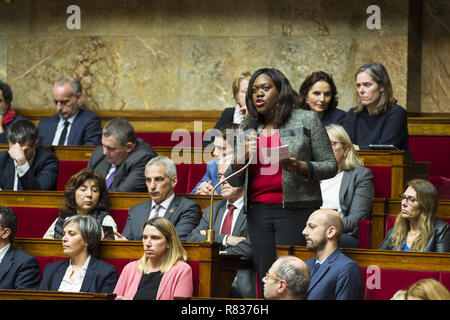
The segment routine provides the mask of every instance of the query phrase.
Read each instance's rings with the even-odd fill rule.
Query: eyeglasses
[[[339,141],[331,141],[331,144],[333,148],[337,146],[339,143],[343,144],[345,144]]]
[[[267,280],[265,281],[269,280],[269,278],[274,280],[277,281],[281,281],[281,279],[267,272],[264,278],[264,280]]]
[[[399,195],[399,196],[401,203],[404,200],[406,200],[408,205],[411,206],[413,206],[416,200],[414,197],[407,197],[406,195],[402,194]]]

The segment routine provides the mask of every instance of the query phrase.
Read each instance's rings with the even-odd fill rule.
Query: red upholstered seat
[[[193,296],[198,296],[199,290],[199,283],[200,279],[199,272],[199,261],[188,261],[188,263],[191,267],[192,268],[193,284]]]
[[[391,198],[391,167],[373,167],[371,166],[366,168],[368,168],[372,171],[374,188],[375,193],[374,198]]]
[[[380,281],[380,287],[378,288],[374,287],[375,282],[373,277],[377,273],[373,271],[366,273],[364,297],[365,300],[389,300],[399,290],[405,290],[412,284],[423,278],[432,278],[439,281],[440,272],[434,271],[404,270],[379,269]]]
[[[441,283],[450,291],[450,272],[440,272],[440,276],[439,281]]]
[[[111,215],[117,225],[117,231],[121,233],[125,226],[128,216],[128,210],[120,209],[111,209]]]
[[[16,233],[15,237],[38,238],[42,238],[45,233],[54,221],[58,216],[58,208],[48,208],[26,207],[10,207],[15,213],[18,219],[18,229]]]
[[[448,164],[448,160],[450,157],[450,136],[409,136],[409,148],[412,154],[414,161],[426,162],[430,162],[429,173],[430,176],[436,175],[448,177],[450,178],[450,167]]]
[[[370,220],[360,220],[358,223],[358,236],[359,248],[362,249],[371,249],[372,247],[372,221]]]
[[[429,180],[436,188],[438,193],[438,198],[441,199],[446,199],[450,200],[450,178],[445,177],[441,176],[431,176],[430,175]]]
[[[136,132],[136,137],[140,138],[152,146],[169,147],[177,146],[182,147],[202,147],[202,143],[203,133],[201,132],[195,134],[191,132],[188,134],[187,132],[183,133],[161,132]]]
[[[81,170],[87,167],[88,162],[86,161],[68,161],[64,160],[59,162],[60,166],[59,167],[59,172],[57,182],[57,190],[62,192],[65,188],[66,183],[67,183],[71,176],[75,174]]]

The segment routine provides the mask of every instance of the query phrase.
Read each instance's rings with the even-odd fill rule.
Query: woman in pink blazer
[[[192,271],[190,266],[186,263],[187,257],[186,252],[178,238],[174,226],[168,219],[161,217],[151,218],[144,226],[142,239],[144,250],[144,254],[142,258],[136,261],[131,262],[125,266],[115,287],[114,292],[119,300],[171,300],[175,297],[192,297],[193,289]]]

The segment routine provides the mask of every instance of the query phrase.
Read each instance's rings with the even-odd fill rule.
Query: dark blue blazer
[[[310,285],[308,289],[307,300],[355,300],[362,299],[362,282],[360,269],[357,263],[343,254],[339,249],[336,249],[325,261],[315,274],[311,278]],[[306,263],[310,271],[312,271],[317,260],[315,256],[314,258],[307,260]]]
[[[40,280],[40,270],[38,262],[36,258],[21,250],[11,246],[6,253],[0,265],[0,289],[36,290],[38,288]]]
[[[98,259],[91,255],[91,258],[81,287],[80,292],[103,293],[112,293],[118,280],[118,275],[115,267],[103,261]],[[63,260],[48,264],[47,264],[44,270],[43,277],[38,290],[57,291],[64,277],[66,271],[69,265],[69,260]]]
[[[321,121],[324,126],[329,126],[327,125],[335,124],[342,125],[345,117],[346,117],[347,113],[344,111],[336,108],[334,109],[328,109],[324,111],[322,118],[321,116]]]
[[[25,175],[20,178],[20,182],[24,190],[56,190],[57,180],[59,169],[59,162],[56,156],[46,148],[41,146],[38,146],[35,157],[31,166]],[[14,177],[15,171],[14,162],[9,156],[8,151],[0,152],[0,188],[3,190],[13,190],[14,184]]]
[[[70,131],[68,138],[68,145],[101,145],[101,139],[102,131],[100,118],[94,113],[86,109],[79,109],[78,113],[74,119]],[[58,113],[50,117],[42,119],[39,123],[38,128],[38,132],[40,144],[45,145],[51,145],[53,141],[56,132],[57,126],[60,120]]]

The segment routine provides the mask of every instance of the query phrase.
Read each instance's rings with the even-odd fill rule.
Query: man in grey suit
[[[136,138],[134,129],[126,119],[122,118],[114,118],[105,125],[102,135],[102,146],[97,147],[93,152],[89,161],[88,166],[101,174],[106,180],[107,187],[109,192],[146,192],[144,172],[145,165],[151,159],[158,155],[153,148],[141,139]]]
[[[222,195],[224,199],[215,203],[213,209],[213,222],[212,227],[215,231],[215,240],[221,244],[221,251],[225,254],[238,254],[242,255],[247,263],[251,264],[252,258],[252,250],[250,241],[247,230],[247,222],[246,215],[242,212],[243,204],[243,186],[239,187],[232,187],[226,181],[222,185]],[[238,270],[237,274],[230,291],[230,297],[241,298],[256,298],[256,275],[253,267],[249,265],[248,268]],[[199,225],[191,232],[185,241],[196,242],[201,242],[205,240],[206,236],[206,232],[209,228],[210,216],[210,207],[205,209]],[[218,179],[223,180],[223,175],[230,163],[218,163]]]
[[[337,211],[326,209],[319,209],[312,213],[308,220],[305,228],[302,233],[306,240],[306,245],[307,249],[316,253],[316,257],[305,261],[311,273],[310,286],[309,284],[307,300],[353,300],[362,298],[362,284],[360,268],[356,262],[346,256],[339,250],[338,245],[339,239],[344,229],[344,225],[342,217]]]
[[[198,203],[175,194],[174,189],[178,181],[175,164],[170,158],[163,156],[159,156],[149,161],[145,167],[145,178],[146,184],[151,200],[141,203],[130,208],[128,218],[122,234],[116,233],[118,240],[142,240],[143,225],[151,218],[159,216],[169,219],[175,226],[180,241],[185,241],[187,237],[199,222],[201,215],[201,209]]]

